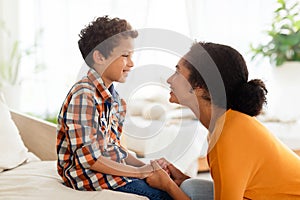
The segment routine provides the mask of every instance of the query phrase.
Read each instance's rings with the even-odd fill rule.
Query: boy
[[[71,88],[62,106],[58,119],[57,136],[58,172],[67,186],[79,190],[96,190],[109,189],[142,195],[146,196],[151,199],[167,199],[171,198],[165,192],[152,188],[146,184],[143,179],[150,175],[153,171],[152,166],[144,163],[137,159],[126,150],[120,143],[120,138],[122,131],[122,127],[126,111],[126,107],[125,103],[114,89],[113,82],[125,82],[128,74],[133,66],[131,58],[133,51],[133,39],[138,36],[137,31],[132,30],[131,26],[126,20],[104,16],[98,18],[83,29],[80,33],[79,47],[82,55],[90,69],[85,77],[84,77]]]

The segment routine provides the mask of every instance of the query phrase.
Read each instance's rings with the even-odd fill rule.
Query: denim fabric
[[[180,186],[180,188],[193,200],[213,200],[214,198],[214,190],[213,183],[212,181],[197,179],[186,179]]]
[[[115,191],[119,191],[123,192],[136,194],[139,195],[148,197],[151,200],[172,200],[172,198],[165,192],[161,190],[150,187],[145,181],[146,180],[136,179],[135,179],[131,182],[126,184],[126,185],[115,189]]]

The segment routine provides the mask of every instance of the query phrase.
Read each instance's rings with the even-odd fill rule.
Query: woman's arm
[[[136,167],[128,165],[124,165],[124,164],[113,161],[101,155],[98,159],[90,168],[91,169],[102,173],[120,176],[132,177],[142,179],[148,177],[152,172],[153,174],[153,167],[150,165],[144,165],[140,167]]]

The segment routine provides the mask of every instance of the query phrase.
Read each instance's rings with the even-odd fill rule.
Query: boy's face
[[[109,87],[113,81],[124,83],[126,80],[127,76],[134,64],[132,60],[133,48],[134,47],[132,38],[127,38],[129,39],[121,39],[120,42],[119,46],[115,47],[108,58],[106,60],[105,58],[104,66],[105,68],[102,74],[100,74],[106,86]]]

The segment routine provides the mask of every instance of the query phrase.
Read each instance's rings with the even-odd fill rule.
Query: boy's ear
[[[97,64],[103,64],[104,60],[105,62],[105,57],[99,52],[101,51],[95,50],[92,55],[94,63]]]

